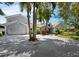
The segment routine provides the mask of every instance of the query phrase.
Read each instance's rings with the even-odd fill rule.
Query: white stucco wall
[[[28,21],[23,15],[19,14],[15,15],[6,17],[7,21],[6,26],[6,34],[9,35],[20,35],[23,34],[21,35],[25,34],[24,35],[27,34],[28,34],[28,22],[26,21]]]

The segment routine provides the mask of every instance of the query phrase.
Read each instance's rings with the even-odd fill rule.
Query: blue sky
[[[21,13],[22,14],[25,16],[26,16],[26,12],[25,11],[22,13],[20,12],[20,8],[19,3],[14,3],[14,4],[10,6],[6,6],[5,4],[0,4],[0,7],[5,14],[7,16],[8,16]],[[53,16],[51,17],[49,22],[54,24],[59,22],[59,21],[62,19],[58,17],[59,9],[57,7],[54,11],[54,14],[55,12],[56,16],[51,15]],[[4,16],[0,16],[0,23],[5,23],[6,21],[5,17]]]

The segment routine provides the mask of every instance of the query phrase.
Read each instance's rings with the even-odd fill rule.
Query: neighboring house
[[[8,35],[18,35],[22,34],[23,35],[28,34],[29,30],[28,32],[28,21],[26,17],[20,14],[16,14],[16,15],[7,16],[6,19],[7,19],[7,23],[3,24],[5,25],[5,34]]]
[[[47,27],[47,31],[49,34],[52,33],[54,28],[53,25],[48,25]],[[46,31],[46,25],[45,25],[41,27],[41,29],[42,33]]]
[[[2,35],[4,31],[5,33],[5,27],[2,25],[0,25],[0,32]]]

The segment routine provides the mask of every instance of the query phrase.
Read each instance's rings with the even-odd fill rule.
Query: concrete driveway
[[[71,56],[76,57],[76,56],[79,57],[79,40],[75,40],[67,38],[63,38],[53,35],[47,35],[41,36],[43,35],[37,35],[37,37],[39,41],[35,42],[29,42],[28,39],[29,38],[28,35],[23,36],[21,35],[17,35],[19,36],[13,35],[15,36],[11,35],[13,36],[5,36],[0,38],[0,56],[3,57],[73,57]]]

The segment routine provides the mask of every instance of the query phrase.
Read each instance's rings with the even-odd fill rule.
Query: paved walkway
[[[37,42],[29,42],[28,39],[28,35],[24,36],[17,36],[13,35],[15,36],[5,36],[0,38],[0,56],[3,57],[8,57],[6,56],[11,57],[31,57],[29,56],[34,57],[63,57],[78,56],[79,58],[79,41],[77,40],[73,40],[71,39],[58,37],[54,35],[47,35],[43,36],[41,35],[37,35],[37,37],[39,41]]]

